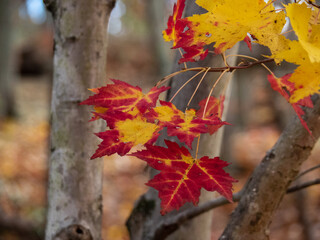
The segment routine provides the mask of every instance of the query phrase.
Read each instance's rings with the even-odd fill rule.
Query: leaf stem
[[[207,99],[204,109],[203,115],[202,118],[204,118],[207,108],[210,97],[214,89],[220,81],[225,73],[229,71],[228,70],[227,68],[226,70],[222,72],[218,79],[216,80],[209,93]]]
[[[200,80],[198,84],[191,97],[190,98],[189,102],[187,103],[186,110],[188,109],[191,102],[199,87],[207,74],[210,69],[210,67],[208,68],[207,69]]]
[[[182,85],[172,97],[169,102],[173,102],[172,101],[181,90],[191,81],[200,74],[205,71],[205,68],[199,72],[192,77]]]
[[[262,11],[263,10],[269,6],[270,5],[274,3],[276,1],[274,0],[264,6],[259,12],[260,14]]]
[[[158,87],[162,84],[163,84],[169,80],[173,77],[181,73],[189,71],[189,69],[182,69],[182,70],[172,73],[166,76],[159,81],[158,82],[155,86]]]
[[[198,156],[200,141],[201,135],[199,135],[199,137],[197,139],[196,153],[195,157],[196,161],[198,160]]]
[[[182,54],[181,48],[177,49],[179,50],[181,57],[183,57],[183,52]],[[186,70],[187,68],[186,62],[183,63],[185,68]]]

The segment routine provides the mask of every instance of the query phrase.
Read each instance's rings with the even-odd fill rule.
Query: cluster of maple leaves
[[[157,139],[161,130],[166,127],[168,136],[176,136],[191,149],[194,138],[198,137],[203,133],[215,133],[219,128],[227,123],[220,119],[223,109],[223,98],[219,99],[212,97],[200,101],[200,110],[189,109],[184,112],[180,111],[170,102],[160,101],[161,106],[155,106],[160,94],[168,89],[168,87],[154,87],[146,94],[142,93],[141,88],[132,86],[119,80],[111,80],[115,83],[103,87],[91,90],[96,93],[81,104],[94,105],[96,110],[92,121],[100,118],[106,121],[109,130],[95,134],[103,140],[91,159],[116,153],[121,156],[126,155],[134,146],[144,145],[146,149],[129,154],[146,161],[152,168],[162,171],[146,184],[158,190],[161,200],[162,214],[181,207],[187,200],[197,204],[202,187],[210,191],[217,191],[231,201],[232,197],[232,184],[235,180],[222,169],[229,164],[217,158],[211,159],[207,157],[196,159],[192,157],[188,149],[170,141],[165,141],[167,148],[152,145]]]
[[[156,106],[160,94],[168,89],[168,87],[154,87],[146,94],[142,93],[141,88],[132,86],[119,80],[112,80],[113,84],[90,90],[95,93],[81,104],[93,105],[95,109],[93,120],[101,118],[105,120],[109,129],[96,135],[103,140],[91,159],[116,153],[122,156],[127,154],[135,145],[143,145],[145,149],[129,154],[145,161],[152,167],[161,172],[146,184],[158,190],[161,201],[162,214],[181,207],[186,202],[198,203],[201,188],[211,191],[216,191],[232,202],[232,185],[236,180],[222,169],[229,164],[216,157],[212,159],[206,156],[199,159],[192,157],[187,147],[181,147],[176,143],[165,140],[166,148],[153,145],[157,139],[161,130],[166,128],[168,136],[177,136],[179,140],[191,149],[193,140],[203,133],[214,134],[221,126],[228,124],[221,120],[223,108],[223,96],[218,99],[211,96],[201,101],[199,110],[189,109],[184,112],[180,111],[170,102],[160,101],[160,106]],[[282,9],[275,9],[272,1],[258,0],[254,1],[248,0],[235,1],[231,0],[196,0],[196,3],[208,11],[203,14],[182,18],[183,11],[185,6],[185,0],[177,0],[173,10],[173,15],[169,17],[167,29],[163,32],[164,40],[173,42],[173,48],[182,48],[185,52],[179,63],[204,59],[208,53],[208,45],[214,43],[214,53],[219,54],[232,47],[238,42],[244,40],[250,49],[252,40],[269,48],[271,52],[271,56],[277,64],[285,61],[299,65],[295,71],[282,77],[277,77],[273,74],[269,75],[268,79],[273,89],[281,94],[292,106],[304,127],[312,134],[303,118],[304,112],[302,107],[313,107],[310,95],[320,92],[320,9],[313,4],[308,4],[303,1],[287,5]],[[282,33],[286,20],[287,16],[299,40],[291,40],[284,37]]]
[[[207,13],[196,15],[190,17],[182,18],[182,14],[185,6],[185,0],[178,0],[174,7],[174,13],[169,19],[168,24],[168,28],[163,32],[165,41],[173,41],[173,48],[182,48],[185,52],[179,63],[193,61],[206,58],[208,52],[207,45],[213,43],[215,48],[214,53],[219,54],[232,47],[238,42],[244,40],[251,50],[251,39],[257,43],[268,47],[271,52],[271,56],[277,64],[286,61],[298,65],[294,73],[290,73],[282,77],[277,77],[273,74],[267,77],[273,89],[277,91],[290,103],[300,119],[304,127],[312,134],[302,117],[304,114],[302,107],[314,107],[310,98],[312,94],[320,93],[320,8],[310,1],[298,1],[295,3],[285,5],[283,9],[275,9],[271,0],[267,2],[263,0],[252,1],[248,0],[235,1],[231,0],[220,0],[216,1],[196,0],[197,4],[208,11]],[[291,40],[283,36],[282,32],[286,23],[286,17],[288,17],[298,40]]]

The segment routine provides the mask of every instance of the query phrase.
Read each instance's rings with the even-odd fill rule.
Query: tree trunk
[[[167,234],[159,234],[155,233],[155,228],[160,221],[165,221],[178,213],[175,211],[164,216],[160,216],[160,201],[157,190],[149,189],[149,191],[140,198],[137,203],[128,220],[127,225],[130,234],[131,240],[158,240],[162,239],[177,240],[210,240],[211,234],[212,212],[208,212],[180,226],[179,230],[166,238]],[[215,135],[211,137],[207,134],[201,137],[199,156],[208,155],[212,157],[219,156],[223,131],[219,130]],[[182,89],[182,90],[173,101],[177,108],[184,111],[188,102],[196,87],[202,75],[200,75]],[[215,80],[219,77],[220,73],[210,73],[200,87],[192,102],[190,107],[197,108],[199,101],[207,97]],[[187,72],[173,78],[170,83],[171,88],[167,96],[168,101],[184,83],[196,73],[192,72]],[[202,66],[203,67],[212,66],[216,67],[223,66],[222,56],[214,56],[211,54],[203,61],[192,63],[187,63],[189,68]],[[186,16],[202,13],[203,9],[196,5],[194,0],[186,1]],[[227,84],[230,74],[225,74],[218,87],[213,93],[218,96],[222,90]],[[205,202],[209,199],[213,198],[214,194],[210,192],[202,191],[200,202]],[[176,64],[173,68],[175,73],[185,66],[183,66]],[[166,136],[161,136],[158,144],[163,146],[163,139]],[[191,206],[189,203],[180,209],[182,211]],[[155,175],[157,171],[152,171],[151,176]],[[238,48],[232,49],[233,55]],[[181,56],[177,52],[177,61]],[[229,64],[233,65],[234,63],[230,61]],[[226,106],[228,101],[225,101],[225,108]]]
[[[11,22],[12,4],[12,0],[1,0],[0,3],[0,118],[11,117],[15,115],[14,104],[13,84],[13,80],[11,70],[12,63],[11,60],[11,44],[12,40],[11,37],[12,26]]]
[[[168,48],[169,44],[164,41],[162,37],[162,32],[166,27],[165,9],[168,4],[168,0],[147,0],[145,4],[146,4],[146,10],[147,16],[146,18],[148,27],[150,47],[152,48],[152,52],[156,61],[157,66],[158,76],[156,77],[161,77],[166,75],[170,73],[170,69],[172,65],[172,61],[169,55],[170,48]]]
[[[54,71],[51,111],[51,151],[49,171],[48,211],[46,231],[46,240],[85,239],[101,240],[102,198],[102,175],[103,163],[101,159],[92,161],[89,160],[95,149],[98,139],[93,133],[102,131],[102,125],[97,122],[89,124],[90,112],[89,107],[79,106],[80,102],[88,97],[88,88],[98,87],[104,84],[106,75],[107,27],[110,13],[115,4],[115,0],[43,0],[47,7],[52,14],[54,22],[55,38]]]

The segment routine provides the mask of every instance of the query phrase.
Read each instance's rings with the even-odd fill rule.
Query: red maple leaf
[[[193,62],[205,59],[205,58],[208,54],[208,49],[205,50],[204,47],[205,44],[201,44],[197,45],[193,45],[188,47],[182,47],[182,48],[185,52],[182,57],[179,61],[179,64],[185,62]]]
[[[159,96],[163,92],[170,88],[168,87],[160,87],[162,88],[153,87],[147,94],[143,94],[141,88],[137,86],[135,87],[125,82],[119,80],[111,79],[115,84],[109,84],[103,87],[91,90],[96,94],[91,96],[86,100],[79,104],[86,105],[94,105],[94,106],[106,109],[106,111],[121,111],[126,112],[131,110],[136,106],[142,114],[149,108],[155,106]]]
[[[217,116],[220,118],[221,118],[223,113],[225,96],[221,95],[219,100],[213,96],[209,96],[209,101],[207,97],[199,102],[200,109],[196,112],[197,116],[202,118],[203,117]],[[205,115],[204,113],[205,110]],[[208,104],[207,102],[208,100]],[[205,109],[206,107],[206,111]]]
[[[309,133],[311,136],[312,134],[306,123],[302,117],[305,113],[302,108],[302,107],[306,107],[313,108],[313,104],[310,96],[304,98],[295,103],[290,103],[289,98],[290,100],[290,96],[294,93],[295,89],[295,85],[294,83],[289,81],[290,78],[292,74],[287,74],[282,77],[278,78],[273,75],[268,75],[268,79],[271,85],[272,89],[280,93],[291,105],[299,118],[301,123],[304,127]]]
[[[182,14],[185,7],[185,0],[177,0],[177,4],[174,4],[173,11],[173,15],[169,16],[169,18],[167,24],[167,29],[163,31],[163,35],[165,40],[168,41],[173,41],[173,45],[175,48],[175,46],[179,41],[181,37],[181,33],[185,30],[186,24],[184,21],[181,21]]]
[[[109,156],[115,153],[117,153],[121,156],[123,156],[128,153],[133,146],[133,142],[126,143],[119,140],[120,136],[119,131],[117,130],[108,130],[108,131],[97,133],[96,135],[103,140],[99,145],[98,148],[91,158],[92,159],[99,158],[97,157]]]
[[[232,202],[232,183],[237,181],[222,169],[230,164],[223,161],[217,157],[211,159],[208,157],[203,157],[199,159],[194,159],[185,147],[180,147],[177,143],[166,141],[165,142],[168,148],[160,147],[158,146],[146,145],[147,149],[130,154],[131,156],[135,156],[147,162],[152,168],[162,171],[146,184],[154,188],[159,191],[159,197],[161,200],[161,214],[165,214],[171,210],[178,209],[187,202],[191,202],[195,205],[198,204],[201,187],[209,191],[216,191],[218,192]]]
[[[146,118],[145,119],[141,113],[135,115],[130,112],[113,111],[105,114],[99,114],[100,117],[106,121],[111,130],[107,130],[107,131],[95,134],[103,140],[100,144],[94,155],[90,158],[92,159],[103,156],[108,155],[108,156],[117,153],[122,156],[128,153],[132,147],[141,144],[153,144],[157,139],[159,135],[159,131],[163,128],[153,123],[148,122]]]
[[[252,47],[251,40],[250,36],[247,35],[244,39],[244,41],[247,45],[250,50],[251,51],[252,51]]]
[[[208,101],[208,98],[204,99],[199,102],[200,109],[197,111],[196,115],[200,118],[205,119],[203,120],[209,119],[214,120],[216,121],[212,124],[208,124],[208,131],[211,135],[215,133],[218,129],[224,125],[228,125],[230,124],[224,121],[221,121],[221,119],[223,112],[224,107],[223,103],[225,98],[224,96],[220,96],[220,98],[218,99],[212,96],[210,96]]]
[[[181,47],[185,52],[183,56],[178,62],[181,63],[190,61],[191,62],[195,61],[202,60],[207,56],[209,50],[204,50],[205,43],[190,44],[193,40],[193,36],[190,31],[186,31],[186,29],[190,29],[191,22],[186,19],[182,19],[182,14],[185,7],[185,0],[178,0],[176,4],[174,4],[173,13],[169,18],[167,24],[167,29],[163,31],[163,36],[166,41],[173,41],[173,49],[179,48]]]
[[[199,137],[201,133],[205,133],[209,131],[207,125],[218,126],[220,127],[225,124],[218,117],[212,116],[214,117],[201,118],[197,117],[195,109],[190,109],[183,112],[178,109],[170,102],[160,101],[162,106],[151,109],[149,113],[146,114],[146,116],[149,120],[153,121],[157,120],[159,125],[163,127],[167,127],[167,132],[168,136],[177,136],[180,141],[184,143],[190,148],[192,148],[192,143],[195,137]]]

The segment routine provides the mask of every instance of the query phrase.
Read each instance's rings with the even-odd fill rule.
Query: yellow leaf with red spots
[[[102,119],[106,120],[108,125],[111,129],[104,132],[99,133],[96,135],[103,140],[100,144],[94,155],[90,158],[92,159],[103,156],[108,155],[108,156],[117,153],[122,156],[128,153],[132,147],[140,144],[143,145],[147,143],[152,144],[156,141],[159,135],[158,131],[159,132],[163,127],[153,123],[148,122],[146,118],[141,114],[134,111],[128,112],[114,111],[99,115]]]
[[[190,148],[192,147],[192,143],[195,137],[199,137],[201,133],[205,133],[209,131],[208,126],[215,126],[218,128],[228,123],[222,122],[219,117],[213,116],[203,118],[196,115],[196,111],[194,109],[190,109],[183,112],[179,110],[170,102],[160,101],[162,106],[157,107],[151,110],[146,116],[149,120],[154,121],[158,121],[158,124],[163,127],[167,127],[167,132],[169,136],[177,136],[180,141],[184,143]]]
[[[187,51],[180,62],[197,60],[198,57],[203,58],[205,51],[204,46],[215,42],[215,53],[221,53],[232,47],[238,42],[247,38],[247,33],[251,34],[260,44],[268,46],[272,51],[278,47],[278,38],[285,23],[285,16],[284,12],[276,11],[270,0],[267,4],[262,0],[258,0],[254,1],[248,0],[235,1],[231,0],[209,1],[205,0],[197,0],[196,3],[208,11],[207,13],[196,15],[180,20],[186,24],[187,29],[183,32],[179,31],[179,38],[175,39],[174,48],[180,47]]]
[[[293,4],[289,4],[286,8],[287,14],[290,19],[291,24],[293,29],[298,37],[300,43],[305,50],[308,54],[309,58],[312,63],[316,62],[320,62],[320,8],[311,8],[305,3],[299,4],[295,3]]]

